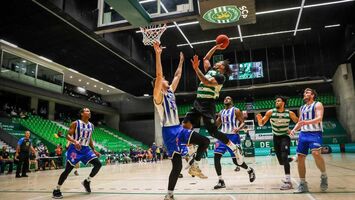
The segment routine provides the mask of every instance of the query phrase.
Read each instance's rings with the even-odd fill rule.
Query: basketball
[[[221,34],[223,35],[218,35],[216,39],[216,44],[224,44],[221,46],[224,50],[225,49],[227,48],[229,44],[229,40],[228,36]]]

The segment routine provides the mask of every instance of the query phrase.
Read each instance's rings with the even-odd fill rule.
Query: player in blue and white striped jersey
[[[291,132],[292,136],[297,130],[301,129],[299,134],[297,151],[298,157],[298,169],[300,180],[300,184],[296,192],[299,193],[308,192],[308,188],[307,183],[305,179],[306,170],[305,165],[305,159],[310,149],[314,159],[317,167],[321,172],[321,182],[320,187],[322,191],[326,191],[328,187],[328,178],[327,178],[325,162],[321,154],[322,136],[323,131],[322,122],[324,112],[324,108],[321,102],[316,101],[317,94],[315,90],[310,88],[306,88],[303,95],[303,99],[305,103],[299,110],[299,121]]]
[[[156,55],[156,78],[154,84],[153,98],[155,107],[156,107],[159,115],[162,128],[162,132],[163,140],[168,152],[168,156],[172,159],[172,169],[169,177],[168,188],[168,193],[165,197],[165,200],[174,200],[173,192],[182,168],[181,144],[187,144],[185,145],[194,144],[199,145],[195,158],[195,163],[194,167],[189,169],[194,169],[194,175],[201,178],[207,178],[196,165],[200,160],[204,152],[208,147],[210,142],[208,138],[200,135],[193,131],[184,128],[180,125],[174,92],[178,85],[181,75],[184,58],[183,54],[180,52],[180,61],[171,84],[164,78],[161,63],[161,57],[162,49],[159,43],[155,41],[154,48]]]
[[[89,120],[91,116],[91,112],[88,108],[84,108],[80,110],[81,119],[71,123],[66,139],[70,142],[67,152],[67,159],[66,168],[60,176],[57,187],[53,191],[53,198],[58,199],[63,198],[62,194],[60,190],[61,186],[64,182],[70,173],[73,169],[75,165],[81,161],[82,163],[86,164],[90,163],[94,166],[89,176],[82,183],[86,191],[89,193],[91,192],[90,183],[91,179],[97,174],[102,165],[98,158],[101,155],[95,149],[92,138],[92,134],[94,130],[94,126]]]
[[[244,126],[244,119],[241,111],[237,108],[233,106],[233,101],[231,97],[227,96],[224,100],[224,109],[219,112],[218,117],[216,121],[216,125],[221,128],[221,132],[225,134],[229,140],[235,144],[240,148],[240,139],[239,132]],[[215,189],[226,188],[224,181],[222,177],[222,170],[220,161],[225,152],[228,151],[232,158],[234,164],[243,168],[247,170],[249,177],[250,182],[253,182],[255,179],[255,173],[253,169],[249,167],[243,160],[243,156],[240,154],[235,156],[235,151],[233,151],[225,144],[220,140],[218,140],[215,145],[214,156],[214,161],[215,169],[219,179],[218,184],[213,188]],[[242,151],[241,150],[236,152],[238,153]]]

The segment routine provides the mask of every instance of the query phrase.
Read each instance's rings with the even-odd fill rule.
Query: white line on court
[[[232,200],[236,200],[236,198],[232,195],[226,195],[229,196]]]

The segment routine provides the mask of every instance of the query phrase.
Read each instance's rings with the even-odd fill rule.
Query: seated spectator
[[[128,163],[132,162],[132,160],[129,156],[125,150],[122,154],[123,162],[124,163]]]
[[[31,165],[34,164],[35,166],[35,167],[34,171],[38,171],[39,170],[38,166],[38,162],[37,157],[39,156],[35,154],[38,154],[37,150],[36,153],[31,152],[30,155],[29,160],[30,158],[29,163],[30,168],[29,166],[30,170],[31,169]],[[35,149],[36,151],[36,148]]]
[[[17,117],[17,114],[13,108],[10,113],[11,117]]]
[[[19,115],[21,117],[19,118],[26,119],[28,118],[27,113],[28,112],[21,111]]]
[[[9,168],[7,174],[11,174],[13,170],[13,168],[14,160],[10,158],[10,155],[8,151],[7,150],[7,146],[5,145],[2,147],[2,151],[0,153],[0,174],[3,174],[5,170],[6,165],[9,165]]]
[[[49,153],[47,148],[43,143],[39,143],[41,144],[37,147],[36,151],[37,149],[38,154],[39,158],[38,156],[39,162],[39,168],[42,168],[42,170],[45,170],[45,168],[49,163],[49,161],[50,160],[46,159],[49,155]]]

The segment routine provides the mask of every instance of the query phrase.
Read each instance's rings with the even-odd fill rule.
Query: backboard
[[[192,15],[195,15],[195,11],[197,11],[197,0],[137,0],[138,2],[144,9],[151,19],[151,24],[160,24],[167,23],[179,20],[179,18],[186,18]],[[99,12],[98,21],[98,29],[101,30],[105,29],[105,27],[115,26],[116,30],[115,31],[131,29],[137,28],[138,26],[130,23],[116,10],[120,10],[113,7],[108,3],[108,0],[99,0],[98,3]],[[121,4],[116,4],[119,6]]]

